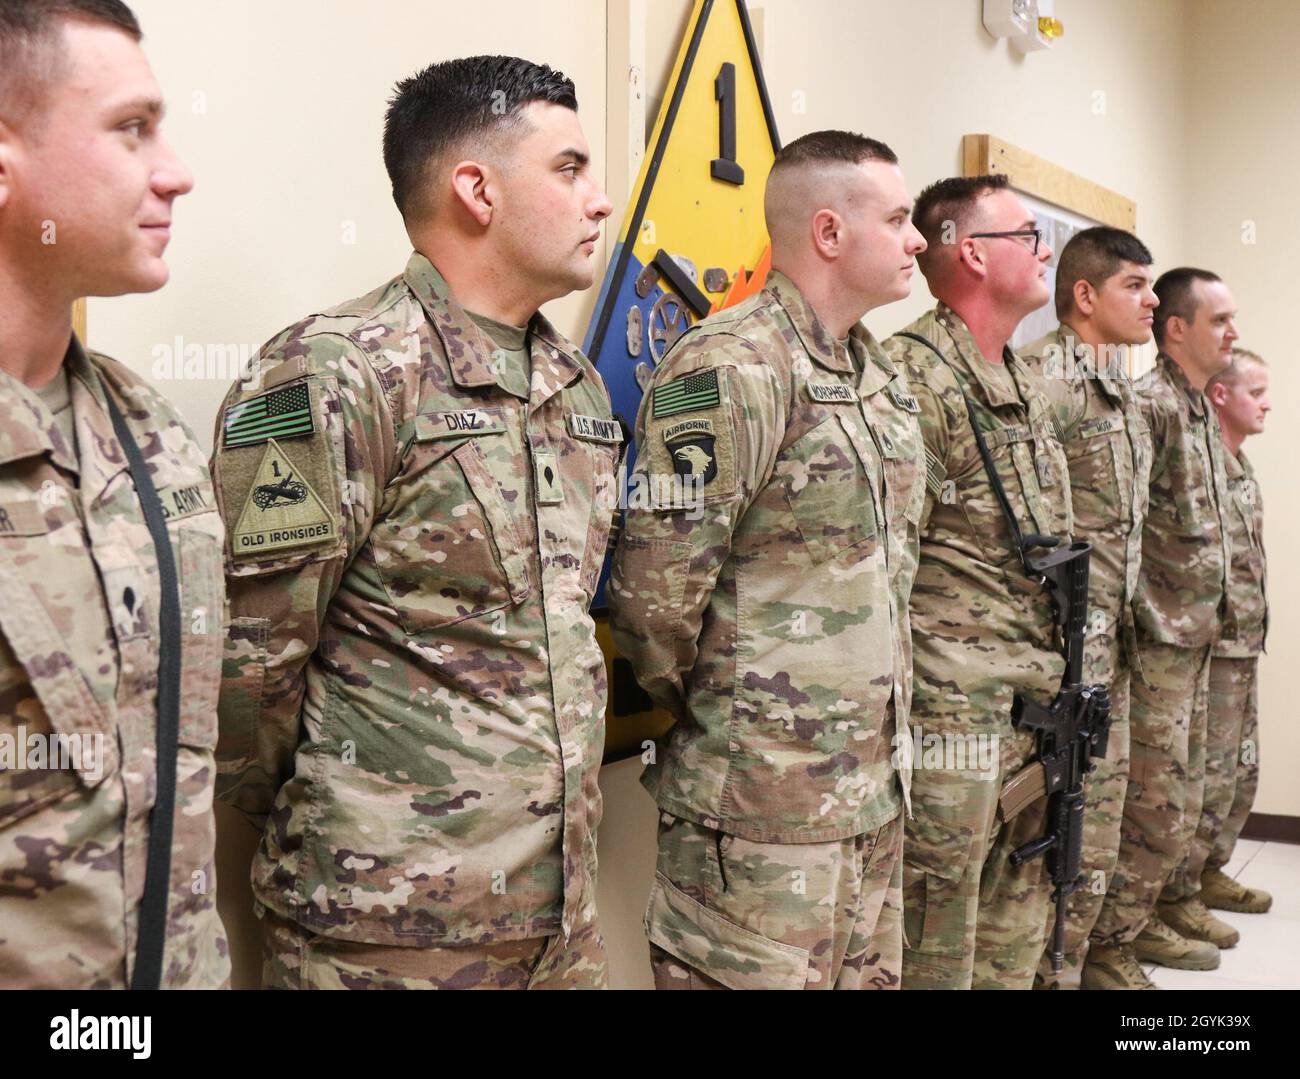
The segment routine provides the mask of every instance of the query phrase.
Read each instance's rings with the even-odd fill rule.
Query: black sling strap
[[[175,798],[181,677],[180,651],[181,625],[178,579],[169,536],[161,505],[147,465],[107,385],[102,384],[115,434],[126,456],[129,470],[152,541],[160,578],[159,655],[156,714],[156,795],[151,811],[144,891],[138,910],[136,954],[131,989],[158,989],[161,983],[166,935]]]
[[[969,420],[984,467],[995,495],[1004,515],[1015,547],[1026,575],[1036,580],[1042,576],[1030,566],[1027,556],[1029,547],[1056,546],[1060,539],[1034,534],[1028,537],[1023,536],[975,414],[972,403],[955,372],[953,372],[954,380],[965,404]],[[918,342],[929,348],[951,372],[951,367],[940,349],[927,339],[915,333],[900,331],[896,336],[904,337]]]

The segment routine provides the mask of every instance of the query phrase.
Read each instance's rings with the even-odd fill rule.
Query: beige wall
[[[982,31],[979,0],[755,0],[771,97],[783,139],[829,125],[861,130],[894,146],[913,188],[958,170],[960,137],[969,131],[994,133],[1137,200],[1139,230],[1164,268],[1194,258],[1225,269],[1245,309],[1249,338],[1281,367],[1281,312],[1270,322],[1262,306],[1280,267],[1287,171],[1300,152],[1294,132],[1281,150],[1265,139],[1278,113],[1266,88],[1275,81],[1296,114],[1296,88],[1283,86],[1285,64],[1247,90],[1240,78],[1260,71],[1246,46],[1282,49],[1300,27],[1292,12],[1286,28],[1238,32],[1225,25],[1238,6],[1168,0],[1057,0],[1067,35],[1050,53],[1021,58]],[[375,0],[363,9],[341,0],[283,0],[271,6],[244,0],[134,0],[148,35],[145,44],[172,107],[166,130],[199,179],[195,193],[178,205],[169,288],[152,296],[89,303],[92,344],[149,373],[155,348],[174,342],[255,346],[307,311],[359,294],[401,270],[408,248],[388,193],[379,150],[383,107],[393,81],[434,59],[474,52],[514,52],[558,65],[577,81],[583,122],[597,163],[603,162],[606,113],[627,108],[623,100],[607,100],[606,43],[606,0],[479,0],[475,25],[416,0]],[[654,808],[636,784],[636,761],[604,771],[600,901],[616,987],[649,984],[639,920],[653,868]],[[240,980],[257,977],[245,879],[251,834],[223,815],[222,910],[235,941]],[[645,38],[646,90],[652,122],[690,5],[686,0],[650,0]],[[213,379],[161,381],[207,442],[226,383]],[[1282,790],[1280,762],[1299,737],[1265,720],[1269,754],[1261,810],[1300,813],[1300,795]],[[929,305],[920,280],[917,295],[867,319],[878,335],[891,332]],[[560,328],[581,339],[594,293],[560,302],[548,310]],[[1281,492],[1286,477],[1264,441],[1256,453],[1267,490]],[[1244,216],[1259,220],[1261,242],[1248,253],[1231,245]],[[1272,664],[1281,669],[1289,618],[1278,606]],[[1289,507],[1272,495],[1269,536],[1281,536]],[[1275,599],[1296,588],[1279,563],[1274,570]],[[1265,704],[1281,715],[1281,689],[1265,678]],[[1222,41],[1239,50],[1233,64],[1211,54]],[[1243,93],[1250,96],[1249,118],[1236,114]],[[1285,373],[1277,370],[1277,401],[1285,395]]]
[[[1300,730],[1289,708],[1297,693],[1288,673],[1300,669],[1300,567],[1290,560],[1290,541],[1300,527],[1300,505],[1293,496],[1295,449],[1285,432],[1291,426],[1290,410],[1300,397],[1300,371],[1289,357],[1295,341],[1297,294],[1296,252],[1300,250],[1300,218],[1296,198],[1300,161],[1300,90],[1293,45],[1300,37],[1300,6],[1289,0],[1256,0],[1248,6],[1198,0],[1191,5],[1187,98],[1184,226],[1186,262],[1219,272],[1232,289],[1240,309],[1241,344],[1270,361],[1270,394],[1275,413],[1265,434],[1247,442],[1246,451],[1259,474],[1266,507],[1265,542],[1269,553],[1270,620],[1269,653],[1261,662],[1262,771],[1257,812],[1300,816],[1300,792],[1289,770],[1300,757]]]

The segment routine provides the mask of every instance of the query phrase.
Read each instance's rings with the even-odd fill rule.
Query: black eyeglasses
[[[1021,230],[989,232],[969,234],[969,238],[1033,238],[1034,242],[1030,252],[1036,256],[1042,239],[1043,232],[1039,229],[1025,229]]]

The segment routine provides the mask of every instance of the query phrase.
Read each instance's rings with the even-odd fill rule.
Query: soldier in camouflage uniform
[[[1138,578],[1152,454],[1150,434],[1141,415],[1129,374],[1129,347],[1148,342],[1157,298],[1152,290],[1151,254],[1138,238],[1118,228],[1095,227],[1075,234],[1060,254],[1056,282],[1057,329],[1021,351],[1027,361],[1043,377],[1068,460],[1076,539],[1091,543],[1088,631],[1085,641],[1083,681],[1110,686],[1111,719],[1106,756],[1085,779],[1083,883],[1068,900],[1065,953],[1068,967],[1077,969],[1115,865],[1128,772],[1130,679],[1134,628],[1132,604]],[[1060,983],[1045,954],[1034,986],[1049,989]]]
[[[1264,913],[1271,905],[1271,896],[1263,890],[1245,887],[1224,872],[1252,806],[1258,784],[1259,764],[1258,707],[1258,659],[1264,648],[1268,621],[1262,499],[1255,473],[1241,446],[1246,438],[1262,433],[1269,408],[1268,371],[1264,360],[1252,351],[1233,349],[1231,367],[1212,378],[1205,391],[1219,418],[1225,449],[1224,459],[1230,504],[1231,552],[1229,584],[1238,630],[1232,637],[1221,637],[1212,650],[1207,727],[1206,780],[1201,819],[1189,861],[1189,873],[1203,861],[1201,898],[1208,907],[1244,913]]]
[[[1183,267],[1166,273],[1157,282],[1156,340],[1161,349],[1155,368],[1137,381],[1138,399],[1154,442],[1149,505],[1143,536],[1142,571],[1135,600],[1137,643],[1130,713],[1131,759],[1117,864],[1096,924],[1082,983],[1085,988],[1152,989],[1138,960],[1186,969],[1213,969],[1219,965],[1218,949],[1200,937],[1213,931],[1227,945],[1226,926],[1212,918],[1196,896],[1200,880],[1180,870],[1199,820],[1204,780],[1206,715],[1211,646],[1223,627],[1230,636],[1236,622],[1225,584],[1230,555],[1226,478],[1217,419],[1203,392],[1206,381],[1226,365],[1235,335],[1232,295],[1216,275]]]
[[[925,245],[909,221],[910,201],[893,152],[876,141],[845,132],[815,132],[791,143],[777,155],[764,200],[774,265],[762,293],[689,329],[655,372],[638,415],[635,483],[657,492],[649,508],[630,508],[607,592],[615,641],[647,692],[678,719],[643,779],[660,806],[657,873],[645,918],[657,988],[899,988],[901,955],[900,853],[908,768],[895,766],[896,743],[907,744],[906,596],[911,574],[906,547],[920,512],[916,400],[859,319],[866,310],[907,295],[913,257]]]
[[[264,346],[257,385],[233,387],[219,418],[213,471],[229,533],[227,568],[231,612],[222,695],[219,792],[263,832],[252,870],[254,893],[267,925],[264,982],[282,987],[602,987],[608,976],[593,904],[605,692],[604,665],[588,609],[606,550],[622,439],[602,381],[588,360],[537,312],[541,303],[592,283],[591,253],[610,204],[591,175],[571,81],[549,68],[510,57],[478,57],[437,64],[399,84],[388,114],[384,155],[415,250],[403,273],[367,295],[302,320]]]
[[[173,201],[193,183],[158,131],[162,97],[139,46],[140,26],[122,4],[0,4],[0,115],[7,165],[0,189],[0,779],[0,987],[122,988],[132,983],[157,781],[160,573],[152,537],[109,412],[110,399],[124,417],[161,500],[179,578],[183,636],[177,641],[182,677],[168,897],[160,984],[165,988],[218,988],[229,982],[228,948],[215,905],[213,792],[223,586],[220,564],[222,529],[202,451],[175,410],[137,376],[108,357],[83,351],[71,328],[71,304],[76,297],[154,291],[168,280],[164,254]],[[58,243],[41,243],[51,220],[58,229]]]
[[[1034,737],[1011,728],[1012,699],[1017,692],[1050,704],[1060,686],[1065,661],[1053,641],[1053,610],[1046,594],[1026,577],[973,435],[966,402],[973,409],[1021,531],[1067,538],[1071,530],[1068,470],[1041,380],[1005,343],[1019,321],[1046,301],[1045,262],[1051,255],[1030,214],[1001,177],[940,180],[918,198],[916,218],[930,246],[919,261],[939,305],[905,330],[885,344],[918,398],[927,466],[918,566],[910,604],[914,652],[913,719],[921,756],[916,759],[913,786],[914,817],[908,820],[904,852],[905,939],[904,988],[1030,987],[1042,949],[1049,893],[1041,859],[1012,868],[1009,853],[1042,833],[1044,798],[1003,827],[997,814],[999,788],[1034,757]]]

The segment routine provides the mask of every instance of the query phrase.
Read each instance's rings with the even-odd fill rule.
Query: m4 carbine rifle
[[[1043,586],[1053,602],[1056,625],[1061,635],[1066,665],[1060,689],[1049,707],[1018,693],[1013,700],[1012,721],[1016,728],[1034,731],[1037,737],[1037,760],[1006,782],[999,798],[999,815],[1006,823],[1045,793],[1048,798],[1045,834],[1011,853],[1013,867],[1045,854],[1055,902],[1055,918],[1049,954],[1053,972],[1061,972],[1064,960],[1066,914],[1069,896],[1080,886],[1085,796],[1082,777],[1095,767],[1091,759],[1105,757],[1110,723],[1109,689],[1101,684],[1082,684],[1082,668],[1091,544],[1079,541],[1041,556],[1030,555],[1030,549],[1058,547],[1057,538],[1031,535],[1020,541],[1025,570]]]

